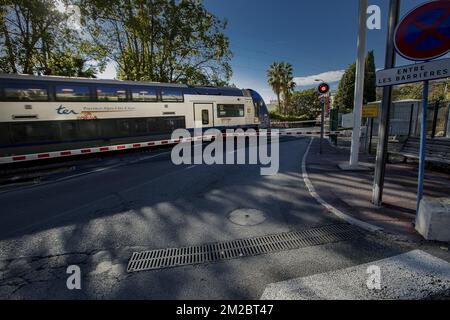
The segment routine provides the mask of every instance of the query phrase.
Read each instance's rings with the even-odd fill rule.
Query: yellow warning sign
[[[378,105],[364,105],[362,111],[362,117],[365,118],[374,118],[378,117]]]

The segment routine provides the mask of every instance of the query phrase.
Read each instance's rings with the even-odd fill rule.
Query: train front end
[[[254,107],[255,109],[255,115],[259,120],[259,127],[264,129],[265,128],[269,128],[270,126],[270,121],[268,109],[263,99],[259,93],[252,89],[245,89],[244,91],[243,89],[245,97],[246,96],[250,96],[252,98]]]

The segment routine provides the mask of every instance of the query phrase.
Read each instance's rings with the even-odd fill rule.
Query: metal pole
[[[431,138],[435,138],[436,132],[436,130],[438,115],[440,103],[440,100],[437,100],[435,103],[433,119],[432,128]]]
[[[359,22],[358,41],[357,45],[358,49],[358,55],[356,68],[355,83],[354,106],[353,110],[354,122],[351,145],[350,156],[350,166],[357,166],[359,158],[360,137],[361,125],[361,117],[363,100],[364,86],[365,58],[366,32],[366,22],[367,0],[359,0]]]
[[[364,147],[365,153],[370,153],[368,152],[369,148],[369,139],[370,127],[369,129],[370,122],[370,118],[366,118],[365,127],[366,125],[365,132]]]
[[[325,109],[325,97],[322,98],[324,99],[323,101],[321,115],[321,125],[320,142],[320,146],[319,153],[322,154],[322,144],[324,136],[324,121],[325,115],[324,117]]]
[[[333,130],[338,130],[339,124],[339,106],[338,106],[336,111],[335,120],[335,129]],[[334,138],[334,143],[336,147],[338,144],[338,135],[335,135]],[[449,113],[449,120],[450,118],[450,111]]]
[[[424,80],[423,91],[422,113],[421,120],[421,125],[420,148],[419,170],[418,179],[417,201],[416,205],[416,213],[418,213],[421,200],[423,196],[423,186],[425,169],[426,151],[426,133],[427,110],[428,102],[429,80],[425,81]]]
[[[408,135],[408,139],[411,135],[412,127],[413,116],[414,112],[414,104],[412,104],[411,107],[410,117],[409,124]]]
[[[382,200],[387,154],[390,105],[391,107],[392,86],[387,86],[383,88],[383,93],[379,126],[378,140],[373,187],[372,202],[377,206],[381,206]],[[388,28],[385,61],[385,69],[393,68],[395,64],[394,32],[399,20],[400,8],[400,0],[390,0],[388,20]]]
[[[371,118],[370,123],[370,130],[369,147],[369,154],[371,154],[372,145],[373,135],[374,118]]]

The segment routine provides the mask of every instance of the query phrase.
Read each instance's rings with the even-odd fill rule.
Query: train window
[[[156,88],[148,87],[144,87],[140,88],[138,87],[136,88],[132,88],[131,92],[132,98],[133,101],[150,102],[156,102],[157,100],[157,93]]]
[[[168,132],[172,132],[177,129],[181,128],[185,128],[185,118],[183,117],[167,117],[169,118],[165,118],[165,130]]]
[[[217,107],[217,116],[218,118],[231,117],[244,117],[244,105],[242,104],[218,104]]]
[[[58,124],[55,122],[27,122],[25,123],[15,123],[11,125],[11,129],[13,137],[14,143],[32,143],[50,141],[54,141],[59,140],[58,133]]]
[[[118,119],[117,122],[117,132],[119,136],[128,136],[132,134],[133,132],[132,128],[131,121],[130,119]]]
[[[262,109],[263,104],[262,100],[254,100],[253,105],[254,103],[255,117],[259,117],[260,111],[261,107]]]
[[[125,101],[127,100],[126,89],[122,88],[114,87],[98,87],[97,90],[97,100],[100,101]]]
[[[9,138],[10,134],[9,125],[8,123],[0,123],[0,145],[9,145],[11,144],[10,137]]]
[[[147,134],[148,132],[147,122],[145,118],[138,118],[133,120],[134,124],[135,133],[138,134]]]
[[[98,122],[100,129],[102,138],[106,139],[109,138],[117,137],[118,136],[117,129],[117,124],[115,119],[103,119]]]
[[[73,140],[77,138],[77,134],[76,125],[75,121],[61,121],[60,124],[61,136],[61,140],[64,141],[68,141]]]
[[[90,100],[90,96],[89,87],[81,86],[72,86],[63,85],[59,86],[55,87],[56,96],[56,100],[59,101],[88,101]]]
[[[48,93],[47,89],[43,86],[33,85],[22,85],[20,86],[13,86],[4,88],[4,96],[6,100],[19,101],[48,101]]]
[[[202,110],[202,124],[205,125],[209,124],[209,111],[207,110]]]
[[[153,117],[155,118],[147,118],[147,122],[148,128],[150,133],[154,134],[159,133],[163,133],[164,131],[164,129],[162,123],[159,118]]]
[[[183,95],[182,91],[178,88],[165,88],[161,90],[162,101],[167,102],[183,102]]]
[[[98,120],[79,120],[81,121],[77,121],[78,125],[78,132],[80,139],[93,139],[98,138],[98,134],[97,127]]]

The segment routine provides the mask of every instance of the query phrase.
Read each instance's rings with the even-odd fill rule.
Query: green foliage
[[[392,92],[392,101],[402,100],[409,99],[415,99],[422,100],[423,85],[422,81],[417,83],[414,83],[394,86]],[[445,100],[450,98],[448,96],[449,93],[448,88],[450,81],[430,81],[429,92],[429,101]],[[381,101],[382,95],[382,88],[379,88],[377,92],[377,99]]]
[[[336,96],[335,105],[340,107],[343,112],[351,112],[353,108],[354,98],[355,85],[356,69],[356,63],[352,63],[345,72],[338,86],[338,91]],[[365,61],[365,73],[364,90],[363,103],[365,104],[369,102],[375,101],[377,96],[376,91],[376,84],[375,71],[376,73],[373,51],[369,51],[367,55]]]
[[[0,72],[90,77],[104,70],[108,60],[116,61],[118,67],[117,76],[121,79],[187,83],[185,84],[225,85],[231,76],[229,41],[222,32],[226,27],[226,21],[222,21],[207,11],[202,3],[196,0],[124,0],[120,1],[98,0],[75,0],[69,1],[81,10],[81,24],[79,29],[71,29],[67,23],[69,15],[58,11],[53,0],[0,0]]]
[[[229,81],[232,73],[229,63],[232,55],[229,49],[229,39],[222,33],[226,26],[226,21],[222,21],[207,11],[201,1],[191,0],[176,1],[172,0],[127,0],[119,1],[97,0],[78,0],[77,3],[82,10],[86,27],[94,42],[106,50],[109,58],[117,63],[118,69],[118,75],[119,79],[187,83],[185,84],[224,85]]]
[[[335,105],[339,107],[342,112],[347,112],[353,110],[354,96],[354,91],[356,68],[356,64],[354,63],[349,66],[349,67],[345,72],[340,81],[338,85],[338,91],[336,96]]]
[[[276,111],[281,112],[281,105],[280,96],[282,89],[282,82],[283,72],[282,68],[281,63],[277,62],[274,62],[269,68],[267,72],[267,80],[272,89],[277,96],[278,107]]]
[[[269,68],[267,72],[267,80],[272,89],[277,96],[278,104],[278,111],[279,113],[283,112],[286,116],[287,115],[291,106],[291,97],[292,93],[295,88],[296,84],[293,80],[293,67],[290,63],[284,62],[274,62]],[[283,110],[281,110],[281,102],[280,98],[281,94],[283,97]]]
[[[97,72],[103,70],[106,64],[104,53],[89,42],[84,39],[81,33],[69,27],[67,23],[69,16],[56,10],[54,0],[2,0],[0,10],[0,71],[7,73],[17,73],[72,76],[87,76],[92,77]]]
[[[370,102],[376,101],[376,68],[375,63],[374,54],[373,50],[368,52],[365,63],[365,71],[364,90],[363,103],[366,104]]]
[[[284,107],[284,113],[287,114],[291,112],[290,107],[291,109],[291,99],[292,93],[294,90],[296,86],[296,84],[293,80],[293,66],[289,63],[284,62],[286,63],[282,63],[283,76],[282,79],[282,88]]]
[[[320,98],[320,95],[316,89],[310,89],[298,92],[294,92],[292,98],[292,108],[294,114],[299,115],[307,120],[314,120],[321,113],[322,105]]]
[[[310,118],[306,115],[295,116],[291,115],[284,115],[277,112],[272,111],[270,112],[269,113],[270,119],[272,120],[284,122],[291,121],[298,121],[315,120],[311,118]]]

